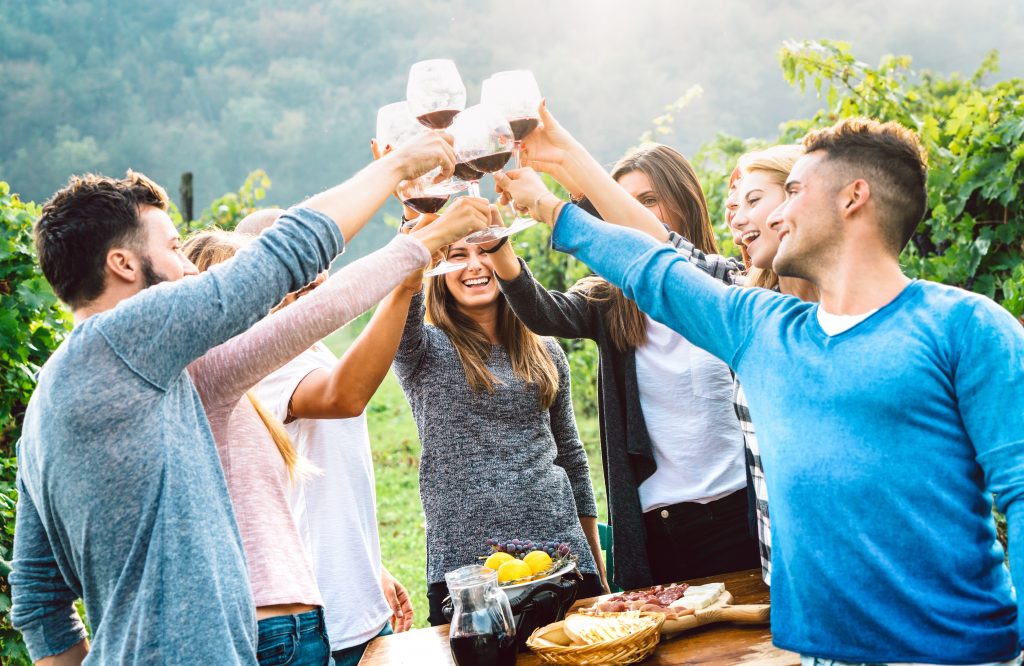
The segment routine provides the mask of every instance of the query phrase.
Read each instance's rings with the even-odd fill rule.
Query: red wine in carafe
[[[420,123],[432,129],[438,130],[447,128],[451,125],[455,117],[459,112],[459,110],[449,109],[439,110],[420,115],[416,118]]]
[[[437,213],[444,205],[449,200],[447,196],[423,196],[419,197],[412,197],[403,201],[403,204],[420,213],[429,214]]]
[[[533,131],[539,124],[539,118],[517,118],[509,121],[514,137],[515,141],[521,141]]]
[[[468,162],[473,168],[483,172],[492,173],[499,170],[507,163],[511,156],[511,152],[507,151],[469,160]]]
[[[515,666],[517,655],[517,648],[514,637],[502,632],[495,633],[453,637],[450,640],[452,655],[457,666]]]
[[[454,168],[454,175],[461,180],[466,181],[472,181],[479,180],[483,174],[479,171],[471,166],[467,163],[463,162],[464,163],[457,163]]]

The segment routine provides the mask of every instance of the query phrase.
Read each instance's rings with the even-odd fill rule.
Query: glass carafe
[[[497,586],[497,571],[478,565],[470,565],[448,573],[445,577],[453,604],[453,614],[450,625],[450,642],[453,658],[457,666],[514,666],[517,656],[514,619],[506,593]]]

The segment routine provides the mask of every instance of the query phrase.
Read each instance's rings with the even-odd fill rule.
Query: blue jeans
[[[260,666],[329,666],[331,662],[330,646],[325,626],[323,610],[319,609],[299,614],[266,618],[258,622],[259,639],[258,644],[258,659]]]
[[[361,659],[370,641],[333,652],[333,659],[336,666],[356,666]],[[385,623],[384,628],[376,635],[379,637],[391,635],[393,632],[389,623]]]

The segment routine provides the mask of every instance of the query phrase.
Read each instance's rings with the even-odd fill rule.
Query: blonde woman
[[[247,393],[259,380],[376,303],[405,278],[423,267],[439,247],[484,225],[489,218],[485,210],[472,216],[453,216],[411,236],[400,236],[386,247],[342,269],[306,298],[263,319],[249,330],[208,352],[189,367],[217,446],[245,552],[259,628],[258,658],[261,664],[328,664],[331,657],[320,592],[309,560],[289,509],[288,488],[302,475],[294,449],[282,426]],[[186,242],[185,253],[201,272],[233,256],[247,241],[244,237],[229,232],[204,232]]]

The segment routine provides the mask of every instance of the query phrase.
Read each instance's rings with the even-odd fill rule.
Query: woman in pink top
[[[323,623],[322,602],[311,566],[289,510],[287,490],[291,481],[289,466],[253,403],[246,394],[259,380],[376,303],[413,272],[423,268],[440,248],[489,223],[489,212],[482,206],[468,214],[442,216],[433,224],[409,236],[399,236],[382,249],[347,266],[325,282],[309,296],[255,324],[252,328],[207,353],[189,367],[216,441],[243,544],[259,623],[258,657],[261,664],[327,664],[331,654]],[[225,232],[203,232],[186,243],[186,253],[202,272],[212,265],[203,255],[217,254],[222,261],[243,245],[245,238]],[[228,252],[205,253],[215,246],[227,247]]]

